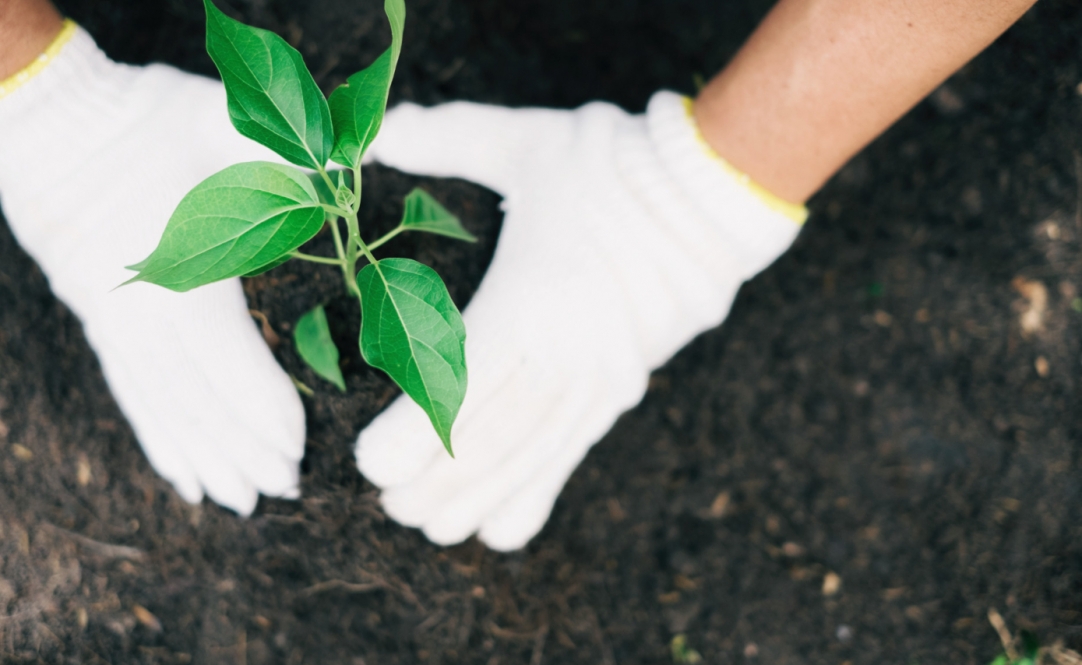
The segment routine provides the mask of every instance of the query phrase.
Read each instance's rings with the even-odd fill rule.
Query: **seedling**
[[[1023,629],[1016,638],[1012,636],[1004,620],[997,610],[991,608],[988,613],[988,618],[999,637],[1004,650],[988,665],[1082,665],[1082,655],[1063,646],[1061,641],[1049,647],[1042,647],[1034,634]]]
[[[677,634],[672,639],[670,643],[670,649],[672,661],[675,665],[694,665],[702,661],[701,655],[696,651],[688,646],[685,634]]]
[[[268,161],[233,164],[196,185],[177,206],[156,249],[144,260],[128,268],[139,273],[128,282],[145,281],[181,292],[224,279],[261,274],[293,258],[339,267],[349,293],[361,303],[360,350],[367,363],[386,372],[426,413],[448,452],[452,454],[450,432],[467,388],[464,324],[442,280],[430,267],[406,258],[375,259],[373,251],[401,232],[421,231],[473,242],[473,238],[453,215],[420,188],[407,195],[401,224],[385,236],[365,242],[357,219],[362,195],[361,160],[381,127],[401,46],[405,17],[404,0],[385,0],[384,8],[391,25],[392,45],[368,67],[352,76],[325,99],[297,51],[276,34],[232,20],[206,0],[207,50],[222,75],[231,122],[241,134],[268,147],[290,163],[310,171]],[[297,352],[317,373],[344,391],[345,385],[322,305],[303,316],[295,328]],[[336,251],[335,257],[316,256],[298,251],[325,226],[330,228]],[[346,168],[328,172],[328,160]]]

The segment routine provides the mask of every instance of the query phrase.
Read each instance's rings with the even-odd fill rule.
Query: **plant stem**
[[[333,195],[337,190],[337,185],[333,183],[329,176],[324,167],[319,167],[318,172],[321,176],[327,185]]]
[[[364,242],[361,237],[359,230],[359,223],[356,215],[354,215],[351,230],[351,244],[355,243],[356,248],[360,250],[370,263],[376,264],[377,262],[370,249]],[[361,185],[362,185],[360,164],[353,168],[354,180],[354,192],[356,199],[356,208],[358,212],[361,204]],[[347,219],[347,225],[351,221]]]
[[[368,250],[372,252],[399,234],[407,230],[406,227],[399,225],[399,226],[378,239],[368,244]]]
[[[295,251],[290,254],[291,258],[323,264],[345,266],[344,257],[336,258],[323,257],[314,255],[307,254],[297,251]]]
[[[326,204],[320,203],[321,207],[326,211],[332,214],[343,217],[347,218],[353,213],[349,211],[330,204]]]
[[[354,180],[353,184],[356,201],[352,214],[345,216],[347,227],[348,236],[345,249],[345,266],[347,287],[360,301],[361,295],[356,284],[358,249],[361,245],[359,229],[358,213],[361,201],[361,180],[359,166],[353,170]],[[371,256],[367,251],[366,255]]]
[[[338,218],[336,217],[328,222],[331,228],[337,255],[340,261],[340,266],[343,272],[344,280],[348,290],[352,291],[350,288],[351,276],[343,243],[340,230],[338,226]]]

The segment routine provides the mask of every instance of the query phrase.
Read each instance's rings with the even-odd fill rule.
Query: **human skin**
[[[780,0],[728,65],[700,93],[695,102],[695,117],[706,140],[721,156],[776,196],[791,202],[804,202],[853,156],[946,79],[986,47],[1035,4],[1036,0],[824,0]]]
[[[27,65],[45,49],[62,27],[62,17],[53,5],[45,0],[0,0],[0,44],[4,45],[0,50],[0,81],[3,81]]]

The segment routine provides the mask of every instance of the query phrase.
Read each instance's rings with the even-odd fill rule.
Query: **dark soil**
[[[376,490],[357,473],[350,450],[356,434],[397,393],[390,381],[346,353],[347,396],[303,369],[290,344],[290,325],[305,309],[328,299],[346,350],[354,317],[332,270],[291,264],[247,283],[252,307],[264,313],[282,340],[276,351],[284,366],[318,392],[307,403],[310,430],[301,502],[263,501],[254,517],[242,520],[210,503],[189,507],[150,468],[107,389],[77,320],[51,296],[45,279],[0,223],[0,661],[15,663],[560,663],[669,663],[672,636],[682,632],[707,663],[988,663],[1000,647],[984,615],[996,606],[1011,625],[1082,650],[1082,300],[1082,87],[1082,5],[1068,0],[1044,0],[1011,31],[843,170],[812,202],[813,216],[793,249],[743,289],[725,325],[698,338],[653,377],[645,402],[623,417],[574,474],[543,533],[519,554],[495,555],[476,542],[443,549],[382,516]],[[659,86],[690,92],[733,54],[770,3],[705,0],[411,0],[405,50],[393,96],[428,104],[451,99],[567,107],[602,98],[638,112]],[[326,91],[375,57],[388,40],[379,0],[232,0],[229,10],[248,21],[280,31],[298,45]],[[165,61],[195,72],[214,73],[202,47],[202,7],[198,0],[70,0],[62,4],[116,58],[132,62]],[[498,197],[464,182],[423,182],[484,239],[475,247],[436,238],[401,238],[387,253],[413,256],[438,268],[463,306],[484,272],[499,231]],[[366,220],[387,226],[416,179],[376,167],[367,172]],[[1048,302],[1032,333],[1020,326],[1043,288]],[[840,576],[840,590],[824,594],[824,579]]]

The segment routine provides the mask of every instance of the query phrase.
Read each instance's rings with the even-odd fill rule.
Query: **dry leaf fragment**
[[[842,580],[841,580],[840,576],[833,572],[828,572],[824,577],[822,588],[823,595],[828,597],[837,594],[840,589]]]
[[[85,453],[80,453],[77,462],[77,482],[80,487],[85,487],[90,483],[92,476],[91,466]]]
[[[156,616],[148,610],[139,604],[134,604],[132,610],[132,612],[138,622],[145,627],[154,632],[161,632],[162,626],[160,622]]]
[[[1075,651],[1064,647],[1062,641],[1055,644],[1047,650],[1047,655],[1058,665],[1082,665],[1082,655]]]
[[[607,501],[607,507],[610,519],[614,522],[620,522],[627,518],[627,513],[625,509],[623,509],[617,498],[609,498]]]
[[[1016,276],[1011,283],[1013,288],[1020,293],[1027,302],[1021,310],[1019,321],[1023,334],[1027,335],[1044,330],[1044,318],[1046,313],[1048,301],[1048,290],[1042,282],[1035,280],[1029,280],[1021,276]]]
[[[721,492],[714,499],[709,509],[709,513],[712,518],[721,518],[725,513],[730,501],[730,496],[729,492]]]
[[[804,555],[805,551],[804,547],[792,541],[788,541],[783,544],[782,549],[783,554],[787,557],[794,558],[799,557]]]
[[[674,586],[683,591],[692,591],[698,588],[698,582],[682,574],[677,574],[674,578]]]
[[[261,332],[267,345],[273,350],[277,349],[280,343],[280,338],[274,330],[270,323],[268,318],[263,312],[250,308],[249,313],[260,322]]]

